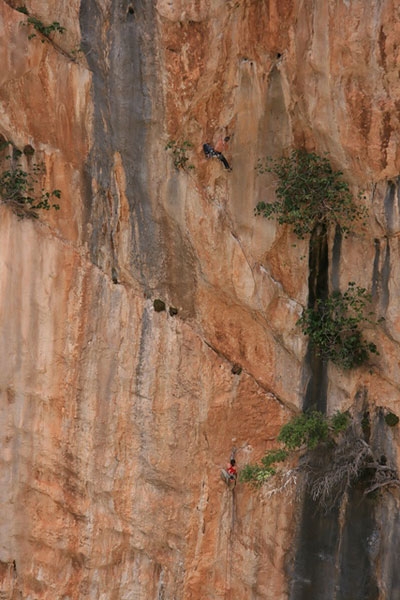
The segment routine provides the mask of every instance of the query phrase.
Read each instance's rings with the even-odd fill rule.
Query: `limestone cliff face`
[[[41,212],[39,220],[19,219],[5,203],[0,208],[1,425],[0,598],[40,599],[197,600],[400,598],[395,559],[400,533],[397,491],[385,493],[372,507],[355,495],[344,514],[318,520],[293,483],[278,492],[279,481],[257,492],[240,483],[232,495],[218,476],[235,445],[239,466],[258,460],[273,443],[282,424],[304,406],[314,373],[307,356],[307,340],[295,325],[309,296],[308,240],[299,241],[287,227],[252,216],[256,201],[273,198],[273,182],[255,172],[256,159],[297,147],[328,153],[356,192],[363,190],[369,221],[346,239],[329,232],[326,267],[328,287],[342,289],[352,280],[372,291],[375,313],[385,321],[366,333],[380,351],[372,366],[345,373],[329,364],[324,381],[315,381],[330,414],[338,409],[369,410],[373,443],[395,462],[399,432],[382,424],[382,407],[400,415],[399,341],[399,124],[400,88],[398,81],[400,10],[394,0],[384,0],[371,6],[363,1],[259,0],[76,0],[72,1],[26,0],[28,12],[46,24],[56,21],[67,30],[49,42],[38,33],[33,39],[19,2],[0,0],[0,135],[21,151],[28,143],[36,153],[18,159],[26,170],[43,161],[45,168],[44,187],[62,189],[61,211]],[[192,143],[187,154],[194,169],[175,169],[172,151],[164,148],[171,141]],[[229,173],[217,159],[205,160],[202,143],[219,144],[229,135],[224,153],[233,169]],[[166,303],[167,311],[155,312],[152,303],[157,297]]]

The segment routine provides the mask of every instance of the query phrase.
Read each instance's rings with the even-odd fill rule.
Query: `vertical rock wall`
[[[323,288],[343,289],[351,279],[372,291],[375,312],[385,320],[366,334],[381,351],[370,367],[344,373],[330,365],[323,374],[323,401],[328,412],[355,407],[371,411],[374,446],[396,461],[398,431],[383,426],[381,406],[400,414],[398,286],[399,179],[398,132],[398,34],[400,15],[395,0],[384,0],[372,8],[361,0],[347,1],[165,0],[93,0],[56,3],[51,0],[27,0],[28,11],[44,23],[59,22],[67,31],[50,42],[38,34],[33,38],[17,2],[0,0],[1,39],[0,134],[21,150],[30,143],[35,155],[19,158],[25,170],[42,161],[46,171],[43,186],[62,189],[61,210],[41,214],[38,220],[20,219],[5,205],[0,206],[0,315],[1,321],[0,596],[12,599],[251,599],[306,598],[311,588],[321,599],[396,598],[398,584],[394,557],[399,535],[397,493],[389,491],[372,509],[349,502],[347,512],[311,537],[307,508],[296,495],[296,485],[277,481],[256,492],[241,484],[231,493],[218,476],[235,445],[239,467],[260,458],[273,444],[281,425],[322,391],[296,322],[309,300],[313,269],[307,240],[299,240],[284,226],[252,216],[257,200],[273,198],[273,181],[254,170],[258,157],[277,156],[294,145],[330,154],[334,166],[342,170],[356,192],[363,189],[370,220],[345,240],[332,230],[326,235]],[[194,169],[175,169],[169,141],[192,143],[187,155]],[[218,144],[230,136],[224,152],[233,170],[229,173],[217,159],[205,160],[202,143]],[[157,297],[166,303],[167,311],[156,313],[152,303]],[[321,583],[317,565],[324,566],[327,579]]]

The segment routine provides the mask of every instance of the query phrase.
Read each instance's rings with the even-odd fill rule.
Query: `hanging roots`
[[[307,473],[307,486],[313,499],[323,510],[328,511],[338,503],[346,491],[351,485],[360,484],[364,487],[364,496],[382,487],[390,485],[400,486],[400,482],[396,470],[386,465],[383,457],[378,461],[375,457],[369,444],[362,439],[350,434],[340,444],[328,449],[326,453],[311,453],[299,468]]]

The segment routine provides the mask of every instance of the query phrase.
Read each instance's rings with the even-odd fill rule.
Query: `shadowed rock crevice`
[[[338,590],[336,596],[330,596],[339,600],[379,600],[379,591],[375,571],[374,561],[379,547],[379,539],[380,535],[377,526],[374,511],[374,500],[364,495],[364,491],[361,485],[350,489],[343,527],[341,534]]]
[[[398,489],[394,487],[375,491],[366,495],[365,492],[371,473],[368,468],[363,475],[350,489],[345,504],[345,510],[340,544],[341,548],[339,565],[340,569],[337,590],[336,600],[376,600],[381,597],[393,599],[400,597],[398,569],[394,569],[391,557],[396,555],[400,532],[400,523],[398,517]],[[370,410],[367,404],[366,389],[358,396],[363,402],[360,425],[365,438],[369,443],[379,461],[392,465],[397,464],[393,443],[393,434],[385,422],[384,409]],[[384,588],[392,591],[387,595],[381,596]],[[385,557],[385,565],[381,564],[382,557]],[[390,505],[392,510],[388,511]]]
[[[387,494],[384,500],[376,509],[376,518],[377,524],[384,523],[384,531],[382,531],[379,540],[379,570],[381,586],[384,592],[383,596],[391,600],[400,600],[400,571],[398,561],[398,551],[396,551],[400,543],[400,523],[399,500],[392,495]]]
[[[309,276],[308,285],[309,289],[308,306],[310,308],[314,307],[317,300],[327,298],[329,292],[328,273],[328,267],[329,263],[328,254],[328,239],[326,226],[323,224],[315,227],[311,235],[309,250]],[[311,408],[317,409],[322,412],[326,412],[327,384],[327,365],[318,354],[316,348],[309,343],[306,357],[306,361],[310,374],[303,405],[304,410]]]
[[[383,240],[376,239],[374,240],[375,252],[372,277],[372,296],[373,300],[378,302],[380,311],[385,315],[389,302],[389,289],[390,265],[390,246],[389,239],[387,238]]]
[[[342,233],[339,225],[337,225],[335,229],[335,233],[333,243],[332,253],[331,270],[331,283],[332,291],[339,291],[340,287],[340,265],[342,245]]]
[[[394,235],[399,232],[400,228],[400,177],[397,177],[393,180],[388,181],[387,188],[383,204],[386,226],[389,235]]]
[[[304,498],[301,515],[300,527],[296,547],[296,553],[293,571],[290,574],[291,581],[290,600],[331,600],[335,597],[334,592],[336,584],[335,577],[336,566],[334,561],[338,550],[339,538],[339,508],[335,507],[327,514],[322,514],[316,503],[307,492]]]
[[[327,515],[323,515],[308,491],[304,491],[301,516],[298,529],[297,540],[293,569],[290,575],[291,579],[290,600],[329,599],[334,598],[335,578],[335,562],[334,558],[337,552],[339,537],[339,509],[336,505]],[[312,232],[309,248],[308,308],[313,308],[318,300],[327,298],[329,292],[328,271],[329,266],[327,229],[325,225],[317,225]],[[327,406],[327,365],[318,354],[316,348],[309,343],[306,358],[306,362],[310,375],[304,399],[303,410],[316,409],[325,413]]]

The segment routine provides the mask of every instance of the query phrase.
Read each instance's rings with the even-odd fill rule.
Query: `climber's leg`
[[[230,477],[228,473],[225,469],[221,469],[221,477],[227,485],[229,485],[230,479]]]

